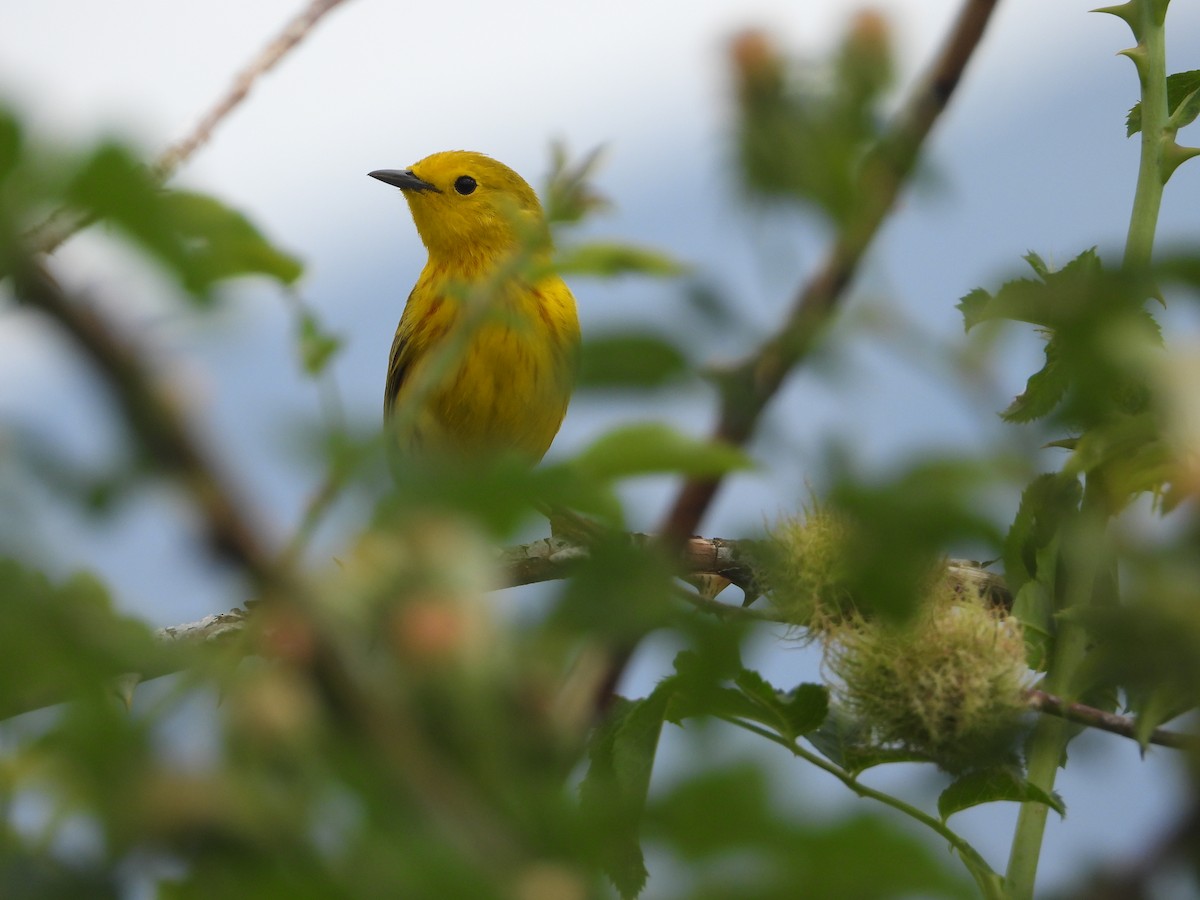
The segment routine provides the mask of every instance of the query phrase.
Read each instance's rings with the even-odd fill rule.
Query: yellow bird
[[[461,321],[473,291],[487,291],[485,314],[421,399],[400,439],[408,450],[429,456],[468,459],[514,451],[535,463],[544,455],[562,423],[573,386],[580,329],[573,295],[561,278],[548,272],[551,247],[541,204],[532,188],[514,170],[479,152],[449,151],[431,155],[405,170],[375,170],[368,175],[402,190],[429,257],[404,307],[391,349],[384,401],[385,420],[409,401],[425,367]],[[528,254],[528,265],[513,265],[520,254]]]

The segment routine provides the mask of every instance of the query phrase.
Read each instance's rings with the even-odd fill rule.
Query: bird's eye
[[[469,176],[464,175],[457,178],[454,184],[455,191],[461,195],[468,195],[474,192],[477,186],[476,180]]]

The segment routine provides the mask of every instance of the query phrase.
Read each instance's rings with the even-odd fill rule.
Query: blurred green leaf
[[[606,870],[623,898],[633,898],[642,890],[648,876],[639,842],[638,829],[645,803],[670,689],[660,687],[644,699],[637,701],[618,700],[602,726],[593,735],[588,749],[589,767],[580,787],[581,811],[596,827],[605,843],[603,857]]]
[[[283,284],[293,284],[304,271],[298,259],[274,247],[243,214],[208,195],[174,190],[160,193],[160,202],[186,248],[192,273],[184,282],[203,292],[211,285],[230,278],[253,274],[266,276]]]
[[[674,277],[687,273],[687,268],[664,253],[654,251],[635,245],[599,242],[590,242],[566,249],[559,254],[555,267],[560,274],[570,276],[593,276],[607,278],[628,274],[637,274],[664,277]]]
[[[1054,628],[1053,624],[1054,606],[1053,596],[1045,583],[1052,577],[1052,573],[1043,573],[1036,579],[1025,582],[1014,596],[1012,613],[1022,625],[1028,664],[1036,671],[1043,671],[1048,663]]]
[[[952,542],[973,539],[993,548],[1001,544],[1001,535],[993,522],[981,512],[987,505],[980,502],[980,495],[998,476],[996,461],[927,458],[891,477],[869,482],[843,470],[830,495],[830,509],[843,516],[850,529],[849,545],[854,547],[852,565],[846,568],[846,586],[855,605],[867,614],[878,614],[894,621],[904,621],[916,608],[927,587],[929,579]]]
[[[825,720],[818,729],[808,732],[804,736],[819,753],[850,774],[855,775],[875,766],[891,763],[910,762],[929,762],[928,757],[917,754],[910,750],[879,746],[873,742],[870,728],[837,706],[831,706]]]
[[[1027,422],[1052,416],[1072,428],[1088,428],[1114,414],[1141,413],[1149,403],[1149,389],[1130,361],[1162,346],[1161,329],[1143,304],[1157,292],[1145,273],[1105,269],[1093,248],[1078,255],[1060,270],[1050,271],[1042,259],[1032,252],[1024,258],[1040,278],[1006,281],[994,295],[977,288],[958,303],[968,330],[989,319],[1031,323],[1043,331],[1046,339],[1046,364],[1028,379],[1026,389],[1001,415],[1009,422]]]
[[[1171,74],[1167,78],[1167,100],[1168,114],[1174,114],[1186,102],[1192,103],[1186,108],[1191,114],[1181,117],[1181,122],[1173,123],[1173,127],[1183,127],[1191,122],[1200,112],[1200,108],[1193,108],[1200,85],[1200,69]],[[1139,101],[1130,110],[1127,117],[1127,138],[1141,131],[1141,102]]]
[[[1135,727],[1141,741],[1152,729],[1197,706],[1196,684],[1200,683],[1200,610],[1190,579],[1193,559],[1169,557],[1155,560],[1149,578],[1140,574],[1133,575],[1120,607],[1093,607],[1075,616],[1086,628],[1093,645],[1079,681],[1093,693],[1110,686],[1124,691],[1127,707],[1137,718]]]
[[[844,222],[854,215],[863,200],[863,187],[858,180],[863,157],[881,134],[877,105],[892,75],[886,28],[872,28],[861,31],[852,26],[835,58],[833,71],[791,66],[764,32],[748,32],[734,40],[733,55],[738,94],[737,147],[742,180],[749,193],[768,199],[798,201],[815,207],[835,222]]]
[[[190,289],[195,289],[196,276],[191,270],[186,249],[171,221],[167,208],[162,202],[162,191],[152,173],[122,145],[109,143],[100,146],[81,167],[68,188],[68,199],[84,210],[113,223],[180,277]]]
[[[688,371],[688,359],[674,343],[650,334],[632,331],[590,338],[583,343],[578,383],[581,388],[656,388],[677,380]]]
[[[998,801],[1027,802],[1037,802],[1047,805],[1062,817],[1066,817],[1066,808],[1061,798],[1057,793],[1045,791],[1030,782],[1012,767],[1006,766],[970,772],[959,777],[940,794],[938,801],[939,814],[944,821],[955,813],[981,804]]]
[[[608,480],[638,475],[668,473],[699,477],[721,475],[728,472],[752,467],[749,460],[738,448],[688,437],[663,424],[651,422],[628,425],[609,432],[595,441],[575,458],[575,465],[595,479]]]
[[[91,900],[116,900],[127,895],[118,887],[121,880],[116,872],[92,861],[62,859],[46,848],[7,827],[0,830],[0,881],[5,887],[5,895],[23,900],[71,900],[76,897]]]
[[[735,898],[750,900],[786,900],[800,896],[814,900],[871,900],[904,896],[937,897],[971,897],[971,892],[962,881],[951,876],[938,856],[902,827],[873,816],[857,816],[828,825],[800,824],[773,810],[774,793],[758,763],[736,762],[694,774],[652,801],[646,813],[646,832],[657,844],[671,849],[688,864],[680,876],[687,881],[675,895],[700,900]],[[863,850],[869,846],[871,865],[863,865]]]
[[[602,159],[603,147],[597,147],[586,154],[573,165],[564,143],[556,141],[551,146],[551,169],[546,186],[542,193],[547,223],[576,223],[591,213],[606,208],[609,204],[594,188],[591,181]]]
[[[161,189],[153,173],[123,147],[111,142],[97,149],[73,178],[66,195],[73,204],[117,226],[136,243],[163,263],[189,293],[204,299],[216,282],[247,274],[263,274],[284,283],[292,283],[303,271],[296,259],[271,246],[244,216],[207,195]]]
[[[0,613],[6,626],[0,630],[0,718],[76,697],[103,697],[111,690],[111,680],[121,674],[153,668],[164,652],[142,624],[113,612],[106,588],[95,576],[80,572],[56,584],[40,572],[9,559],[0,559]]]
[[[791,692],[785,693],[774,688],[756,671],[742,669],[734,679],[737,688],[749,702],[752,713],[748,718],[767,726],[786,739],[793,740],[819,728],[828,713],[828,689],[821,685],[803,684]]]
[[[325,331],[313,313],[306,311],[301,314],[298,341],[301,361],[304,372],[310,376],[319,376],[343,346],[342,339]]]
[[[1055,541],[1065,522],[1077,514],[1082,496],[1082,486],[1077,477],[1061,473],[1046,473],[1038,476],[1023,490],[1017,514],[1005,538],[1004,547],[1005,576],[1010,590],[1017,594],[1026,582],[1037,575],[1037,553]]]
[[[587,557],[577,561],[573,568],[573,576],[565,585],[549,621],[556,627],[576,636],[600,636],[621,646],[671,622],[674,608],[669,602],[673,570],[664,557],[650,548],[633,546],[622,532],[602,534],[592,540]]]
[[[784,713],[794,736],[805,736],[818,729],[823,725],[829,714],[829,689],[824,685],[807,683],[800,685],[783,695]]]
[[[4,182],[17,166],[22,154],[22,137],[21,126],[13,115],[7,110],[0,106],[0,186]],[[0,202],[0,215],[4,215],[8,212],[2,208],[6,205]]]

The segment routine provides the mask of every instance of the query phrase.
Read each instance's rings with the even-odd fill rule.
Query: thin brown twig
[[[1076,702],[1070,702],[1035,688],[1027,693],[1029,707],[1034,710],[1135,740],[1139,739],[1134,718],[1119,715]],[[1200,749],[1200,737],[1155,727],[1145,738],[1147,743],[1179,749]]]
[[[188,134],[168,147],[154,162],[153,169],[159,181],[164,182],[203,145],[209,141],[218,125],[245,100],[255,83],[276,65],[305,38],[322,18],[345,0],[313,0],[287,24],[234,78],[228,89],[200,119]],[[27,234],[27,244],[34,252],[51,253],[70,237],[95,221],[93,215],[61,207]]]
[[[161,179],[165,180],[201,146],[207,142],[215,129],[247,96],[257,80],[269,71],[288,53],[299,44],[325,15],[344,1],[342,0],[312,0],[309,5],[288,22],[276,37],[268,43],[246,67],[236,75],[227,91],[200,120],[189,135],[169,147],[156,161],[155,168]]]

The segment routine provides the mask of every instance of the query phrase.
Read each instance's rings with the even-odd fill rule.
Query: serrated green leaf
[[[594,479],[607,480],[643,474],[676,473],[688,476],[717,476],[731,471],[749,468],[752,464],[738,448],[689,437],[659,423],[645,423],[625,426],[602,436],[575,458],[575,464]]]
[[[601,727],[595,731],[589,745],[589,768],[580,786],[581,813],[593,823],[603,844],[602,857],[606,871],[623,898],[637,897],[648,876],[638,837],[638,830],[644,807],[664,716],[673,688],[665,682],[645,699],[634,701],[620,700]]]
[[[1170,684],[1146,691],[1131,691],[1128,696],[1131,711],[1135,712],[1134,723],[1134,736],[1144,753],[1150,746],[1150,739],[1155,729],[1179,715],[1183,711],[1194,707],[1195,698],[1186,691],[1180,691],[1178,685]]]
[[[1046,417],[1058,407],[1066,395],[1071,383],[1070,371],[1061,358],[1061,341],[1052,335],[1047,341],[1044,350],[1046,362],[1040,370],[1028,378],[1025,391],[1016,397],[1005,410],[1000,413],[1002,419],[1008,422],[1019,423],[1031,422]]]
[[[1167,128],[1178,130],[1192,123],[1200,113],[1200,88],[1188,94],[1173,111],[1167,123]]]
[[[582,387],[603,388],[657,388],[682,376],[688,369],[688,360],[675,344],[653,335],[635,332],[612,334],[586,340],[582,347],[578,385]]]
[[[960,299],[956,307],[962,313],[964,320],[964,329],[969,332],[974,326],[985,320],[987,307],[992,298],[992,294],[981,288],[975,288]]]
[[[1004,541],[1004,557],[1006,577],[1010,590],[1019,591],[1027,581],[1037,576],[1038,553],[1056,539],[1063,523],[1077,512],[1082,496],[1082,486],[1077,478],[1059,473],[1047,473],[1037,477],[1023,490],[1018,510]]]
[[[986,770],[970,772],[958,778],[940,794],[938,801],[939,816],[944,820],[955,813],[985,803],[1002,801],[1043,803],[1064,818],[1066,814],[1065,804],[1057,793],[1047,792],[1030,782],[1012,767],[1000,767]]]
[[[1167,98],[1168,114],[1173,115],[1186,101],[1195,102],[1193,96],[1200,87],[1200,70],[1193,70],[1173,74],[1167,77]],[[1141,102],[1139,101],[1130,110],[1127,117],[1127,138],[1141,131]],[[1189,122],[1195,118],[1194,113],[1188,121]]]
[[[1160,412],[1156,409],[1131,415],[1115,415],[1084,433],[1076,442],[1072,456],[1064,471],[1078,475],[1101,473],[1105,491],[1115,503],[1123,505],[1126,498],[1144,492],[1157,492],[1178,473],[1177,451],[1163,438]]]
[[[958,308],[962,311],[967,330],[984,321],[999,319],[1043,324],[1047,313],[1045,298],[1045,283],[1030,279],[1018,279],[1004,283],[994,295],[978,287],[959,301]]]
[[[749,703],[752,710],[749,717],[758,722],[767,726],[785,738],[794,738],[789,721],[784,712],[780,692],[755,671],[743,669],[734,678],[735,685]]]
[[[828,711],[828,691],[824,686],[815,684],[803,684],[790,692],[782,692],[773,687],[757,672],[744,669],[735,676],[735,683],[748,705],[741,715],[770,728],[782,737],[793,740],[819,728],[824,721]]]
[[[661,277],[675,277],[686,273],[688,269],[664,253],[632,245],[604,242],[592,242],[570,248],[560,253],[555,263],[555,269],[563,275],[590,276],[609,278],[627,274],[637,274]]]

